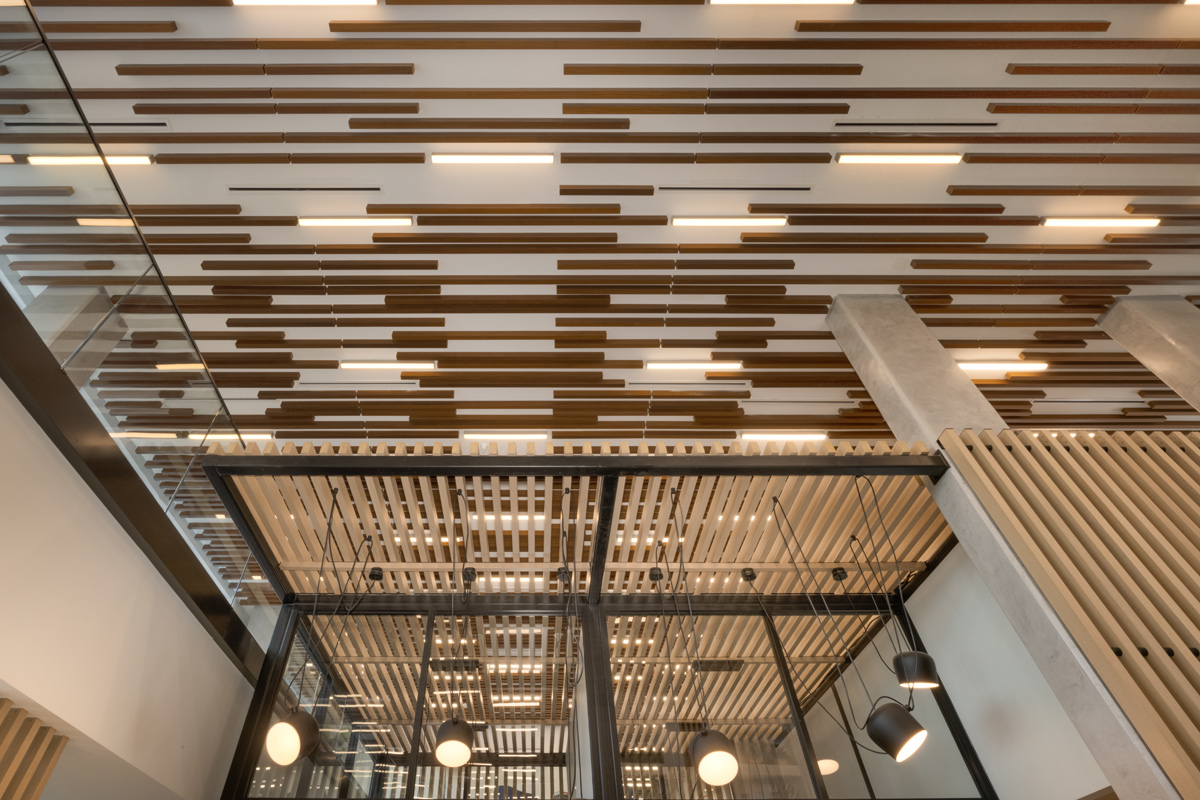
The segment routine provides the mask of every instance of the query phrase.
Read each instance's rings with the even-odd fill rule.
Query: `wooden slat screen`
[[[941,443],[1175,787],[1183,797],[1200,797],[1200,587],[1200,435],[1180,432],[1101,433],[1004,430],[942,435]]]
[[[7,800],[36,800],[41,794],[68,740],[65,735],[57,734],[53,728],[42,723],[38,718],[30,716],[26,710],[15,707],[11,700],[0,697],[0,798]]]

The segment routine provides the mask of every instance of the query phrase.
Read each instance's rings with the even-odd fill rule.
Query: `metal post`
[[[998,800],[998,796],[977,754],[944,686],[939,685],[931,691],[967,769],[973,780],[981,797],[985,800]],[[916,628],[903,605],[895,603],[895,613],[901,629],[913,648],[923,652],[927,652]]]
[[[588,719],[594,795],[595,800],[622,800],[621,763],[605,615],[601,609],[589,605],[580,607],[585,685],[587,696]]]
[[[417,696],[414,713],[414,723],[410,739],[408,758],[408,772],[406,777],[405,800],[414,800],[421,745],[421,735],[423,730],[425,701],[434,632],[435,617],[432,613],[426,617],[425,636]]]
[[[253,695],[222,794],[222,800],[238,800],[248,795],[260,752],[269,729],[279,687],[285,674],[290,650],[297,628],[300,612],[294,605],[285,605],[280,612]]]
[[[803,709],[795,689],[789,662],[776,628],[770,615],[764,612],[760,612],[766,629],[781,683],[785,693],[794,722],[802,753],[818,800],[827,800],[829,795],[818,767],[814,748],[805,722]]]
[[[599,495],[599,505],[597,522],[592,541],[592,560],[588,574],[588,602],[594,605],[599,602],[603,587],[608,546],[615,508],[618,476],[607,476],[602,479]]]
[[[864,763],[857,740],[851,733],[854,729],[847,717],[843,704],[837,691],[836,685],[832,685],[830,690],[834,698],[846,732],[848,732],[855,758],[864,781],[870,800],[877,800]]]

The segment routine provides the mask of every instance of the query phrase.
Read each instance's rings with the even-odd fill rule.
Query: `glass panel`
[[[104,154],[97,149],[25,7],[0,5],[0,48],[6,70],[5,89],[15,97],[37,97],[40,118],[53,118],[53,126],[9,126],[0,147],[0,184],[4,185],[6,213],[0,217],[0,281],[153,493],[263,647],[267,646],[277,615],[277,601],[196,463],[212,442],[236,439],[239,434],[104,163],[118,176],[153,170],[152,158],[121,145]]]
[[[449,618],[439,618],[434,641],[416,796],[420,798],[519,798],[592,797],[590,766],[581,762],[572,770],[575,752],[588,753],[582,738],[587,725],[582,709],[575,715],[575,698],[582,695],[578,655],[567,618],[524,616],[472,616],[460,620],[458,632],[452,630]],[[467,768],[451,769],[438,765],[433,755],[437,727],[455,715],[471,723],[476,731],[471,764]]]
[[[682,616],[612,617],[608,620],[622,773],[626,796],[632,798],[809,798],[815,796],[795,734],[789,709],[761,617],[698,616],[693,627],[681,597]],[[686,750],[707,719],[710,728],[731,738],[740,765],[737,777],[727,786],[713,787],[700,780]]]

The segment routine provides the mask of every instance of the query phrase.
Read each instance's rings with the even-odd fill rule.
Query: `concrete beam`
[[[1183,296],[1139,296],[1120,298],[1097,322],[1099,327],[1193,407],[1200,409],[1200,310]]]
[[[952,468],[931,489],[932,496],[1072,723],[1079,736],[1119,796],[1147,800],[1182,800],[1007,542],[960,474]],[[826,322],[897,438],[934,447],[944,430],[1003,430],[1006,424],[902,297],[895,295],[846,295],[836,298]],[[980,753],[989,773],[1026,767],[1014,764],[988,764],[988,752]],[[1047,752],[1042,767],[1051,769],[1059,753]]]

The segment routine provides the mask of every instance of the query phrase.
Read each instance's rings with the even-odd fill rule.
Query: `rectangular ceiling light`
[[[14,163],[13,156],[6,154],[0,154],[0,163],[10,164]]]
[[[1046,218],[1043,223],[1045,227],[1088,227],[1111,228],[1144,228],[1157,227],[1161,220],[1157,218],[1149,218],[1125,217],[1123,218]]]
[[[784,226],[788,223],[786,217],[672,217],[672,226],[689,227],[705,227],[710,226],[733,227],[771,227]]]
[[[836,4],[853,4],[856,0],[709,0],[710,4],[715,5],[813,5]]]
[[[103,159],[99,156],[45,156],[31,155],[27,157],[27,162],[32,165],[45,166],[94,165],[100,165],[105,162],[111,165],[151,165],[151,160],[149,156],[110,156]]]
[[[838,163],[855,164],[883,164],[916,165],[959,164],[962,158],[961,154],[938,154],[838,154],[836,158]]]
[[[740,370],[742,366],[741,362],[733,361],[665,361],[663,362],[648,362],[645,366],[649,369],[674,370]]]
[[[240,439],[248,441],[253,440],[260,441],[273,439],[272,435],[267,433],[241,434],[241,435],[230,433],[190,433],[187,438],[194,441],[236,441]]]
[[[238,6],[354,6],[377,5],[376,0],[233,0],[233,5]]]
[[[1048,369],[1048,364],[1044,362],[1010,361],[1002,362],[959,362],[959,367],[965,371],[1042,371]]]
[[[77,225],[88,227],[132,227],[134,223],[132,219],[128,218],[76,218]]]
[[[204,369],[204,364],[199,362],[181,362],[179,363],[163,363],[155,364],[155,368],[159,370],[200,370]]]
[[[118,439],[175,439],[179,438],[177,434],[173,432],[157,432],[135,431],[116,431],[109,434],[111,438]]]
[[[485,433],[467,433],[463,434],[463,439],[471,441],[508,440],[543,441],[549,439],[548,434],[544,433],[512,432],[487,432]]]
[[[413,222],[411,217],[345,218],[314,218],[302,217],[298,219],[299,226],[314,227],[382,227],[411,226]]]
[[[555,160],[554,154],[431,154],[431,162],[437,164],[553,164]]]
[[[744,432],[740,438],[745,441],[786,441],[796,442],[811,441],[824,441],[828,437],[823,433],[801,432],[781,432],[777,433],[765,432]]]
[[[339,363],[340,369],[362,369],[385,370],[393,369],[406,370],[429,370],[436,369],[436,364],[432,362],[411,362],[389,361],[344,361]]]

